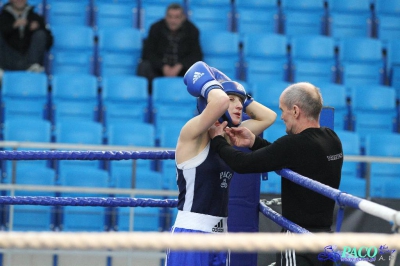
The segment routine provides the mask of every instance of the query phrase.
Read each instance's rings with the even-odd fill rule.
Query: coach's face
[[[182,10],[183,9],[169,9],[167,12],[165,19],[168,27],[171,31],[175,31],[179,29],[182,25],[185,20],[185,16]]]
[[[284,95],[283,93],[280,97],[279,102],[279,108],[281,111],[281,118],[284,122],[286,127],[286,132],[288,135],[293,134],[295,134],[294,130],[295,126],[295,121],[296,123],[294,112],[295,111],[294,108],[289,108],[284,104],[283,99]]]

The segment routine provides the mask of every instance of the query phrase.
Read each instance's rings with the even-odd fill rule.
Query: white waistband
[[[228,231],[227,222],[227,218],[225,217],[210,216],[210,215],[196,213],[184,211],[179,210],[177,216],[174,226],[187,229],[197,230],[205,232],[214,233],[225,233]]]

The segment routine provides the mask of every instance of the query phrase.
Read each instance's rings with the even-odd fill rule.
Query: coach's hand
[[[233,145],[239,147],[252,147],[254,144],[255,140],[255,136],[248,128],[244,127],[233,127],[231,128],[227,128],[226,127],[225,132],[229,137],[232,146]]]

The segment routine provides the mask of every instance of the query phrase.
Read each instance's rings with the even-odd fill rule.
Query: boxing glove
[[[215,79],[220,82],[223,83],[221,82],[227,81],[231,81],[231,79],[222,72],[219,70],[213,67],[210,67],[211,70],[214,75]]]
[[[184,76],[184,82],[187,87],[188,92],[192,95],[196,97],[203,96],[206,100],[209,92],[213,89],[222,89],[222,86],[220,82],[216,80],[214,72],[210,68],[207,64],[201,61],[198,61],[190,67],[187,71]]]

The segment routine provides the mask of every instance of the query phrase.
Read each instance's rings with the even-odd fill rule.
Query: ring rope
[[[309,231],[292,222],[284,217],[280,214],[276,212],[271,208],[267,206],[263,200],[260,200],[259,208],[260,212],[273,221],[279,225],[292,232],[299,233],[304,233],[306,234],[310,233]]]
[[[314,180],[294,172],[288,169],[284,169],[275,172],[278,174],[290,180],[295,183],[314,191],[323,195],[329,198],[340,202],[344,206],[349,206],[363,211],[367,213],[385,220],[397,226],[400,226],[400,212],[382,205],[345,193]]]
[[[388,246],[392,249],[400,249],[400,236],[393,234],[370,234],[348,233],[332,234],[326,233],[304,234],[292,234],[288,235],[279,233],[241,233],[209,234],[189,233],[172,234],[168,232],[147,233],[139,232],[74,233],[58,232],[0,232],[0,248],[9,248],[56,249],[107,249],[118,250],[125,249],[158,250],[170,249],[175,250],[220,250],[243,251],[247,252],[254,251],[276,251],[286,249],[296,249],[296,251],[323,251],[323,248],[329,244],[335,245],[339,248],[349,247],[372,246],[379,246],[384,244]]]
[[[40,196],[0,196],[0,205],[31,205],[54,206],[71,206],[114,207],[176,207],[178,201],[169,199],[134,198],[126,197],[110,197],[106,198],[94,197],[62,197]]]
[[[175,150],[165,150],[163,151],[0,151],[0,160],[121,160],[154,159],[175,159]]]

